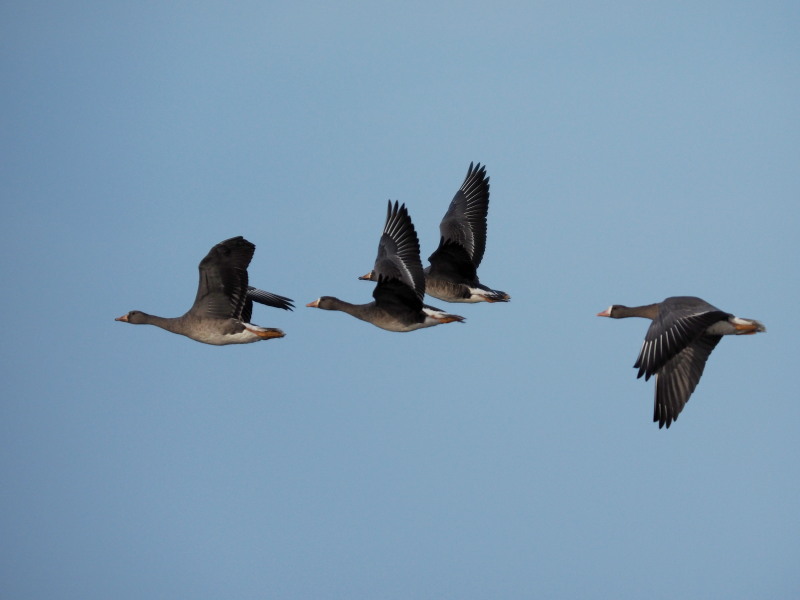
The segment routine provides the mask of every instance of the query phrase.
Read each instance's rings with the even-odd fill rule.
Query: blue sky
[[[0,404],[0,596],[7,598],[754,598],[794,598],[800,590],[800,493],[796,329],[800,243],[800,7],[791,2],[565,3],[66,3],[9,1],[0,6],[2,250],[5,397]],[[322,294],[365,303],[373,286],[355,279],[372,267],[388,198],[407,203],[426,259],[438,242],[438,224],[471,161],[484,163],[491,178],[489,230],[481,280],[512,295],[510,304],[446,305],[468,321],[405,334],[388,333],[346,316],[303,307]],[[767,334],[723,339],[680,419],[668,432],[651,423],[653,383],[637,380],[632,368],[648,322],[594,317],[611,303],[644,304],[675,295],[697,295],[731,313],[764,321]],[[239,234],[258,245],[249,273],[252,284],[295,299],[294,313],[256,307],[253,322],[286,330],[284,339],[237,347],[210,347],[149,327],[129,327],[112,319],[132,309],[177,317],[194,301],[198,263],[212,245]]]

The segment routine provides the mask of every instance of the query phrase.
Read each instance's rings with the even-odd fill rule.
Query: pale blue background
[[[0,416],[0,595],[3,599],[496,598],[797,598],[800,594],[800,497],[797,297],[800,293],[800,5],[795,2],[394,2],[25,2],[0,4],[2,159],[2,412]],[[472,160],[486,163],[492,181],[489,237],[481,278],[513,296],[509,305],[448,305],[468,321],[407,334],[388,333],[343,315],[303,307],[323,293],[366,303],[372,285],[355,280],[372,266],[388,198],[406,202],[420,235],[423,259],[436,247],[439,221]],[[723,340],[682,417],[668,432],[651,423],[653,383],[636,380],[633,364],[648,323],[594,318],[611,303],[643,304],[682,294],[698,295],[725,310],[764,321],[767,334]],[[197,284],[196,265],[213,244],[239,234],[259,245],[249,273],[254,284],[297,300],[293,314],[256,306],[253,322],[285,329],[286,339],[221,349],[112,319],[134,308],[174,317],[191,305]]]

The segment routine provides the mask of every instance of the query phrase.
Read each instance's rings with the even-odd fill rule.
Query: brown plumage
[[[199,284],[194,304],[183,316],[172,318],[166,318],[148,314],[141,311],[132,311],[114,320],[135,324],[150,324],[204,343],[216,345],[241,344],[285,336],[280,329],[262,327],[250,323],[253,301],[290,311],[294,307],[291,299],[249,286],[247,269],[255,251],[255,245],[239,236],[221,242],[213,247],[199,265]]]

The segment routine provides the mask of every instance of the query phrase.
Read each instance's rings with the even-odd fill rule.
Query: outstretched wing
[[[255,251],[255,245],[241,237],[241,235],[216,244],[199,264],[199,283],[196,299],[189,312],[205,317],[220,318],[240,318],[247,297],[248,279],[247,269]]]
[[[405,205],[400,205],[395,201],[394,206],[390,200],[388,207],[386,223],[380,240],[373,272],[379,284],[392,280],[396,280],[406,286],[422,301],[425,289],[425,281],[419,253],[419,244],[416,232]],[[377,287],[373,295],[380,293]]]
[[[697,337],[678,353],[673,356],[661,367],[656,376],[654,412],[653,421],[659,423],[659,428],[664,426],[668,428],[673,421],[677,419],[697,385],[703,373],[708,357],[719,342],[722,336],[705,334]]]
[[[294,306],[292,299],[282,296],[250,286],[248,285],[246,301],[242,310],[241,320],[248,323],[250,322],[252,315],[252,307],[254,301],[265,305],[286,310],[293,310]]]
[[[475,165],[471,163],[462,185],[453,198],[440,224],[440,233],[441,239],[439,248],[429,259],[433,267],[448,256],[443,252],[443,247],[448,244],[456,244],[462,246],[475,268],[480,265],[485,251],[489,200],[489,179],[486,175],[486,169],[479,164]]]
[[[289,298],[250,286],[247,287],[247,297],[253,301],[269,306],[286,310],[293,310],[294,307],[293,300]]]

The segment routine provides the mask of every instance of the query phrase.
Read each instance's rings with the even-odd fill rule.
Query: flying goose
[[[664,302],[635,307],[613,305],[596,316],[616,318],[643,317],[652,320],[634,367],[639,369],[637,377],[656,377],[654,414],[653,421],[659,423],[659,427],[669,427],[678,417],[701,378],[708,357],[724,335],[754,334],[766,330],[763,324],[756,320],[740,318],[719,309],[697,297],[668,297]]]
[[[305,306],[344,312],[388,331],[405,332],[455,321],[463,322],[464,318],[424,304],[425,280],[419,254],[418,238],[406,207],[389,201],[386,222],[379,244],[376,261],[372,272],[377,283],[373,291],[374,301],[367,304],[352,304],[331,296],[323,296]]]
[[[197,294],[194,304],[183,316],[172,318],[165,318],[134,310],[114,320],[135,324],[151,324],[171,332],[183,335],[199,342],[216,345],[241,344],[285,336],[281,329],[261,327],[250,323],[253,301],[287,310],[293,309],[293,300],[249,286],[247,269],[255,250],[255,245],[240,236],[219,243],[213,247],[199,265],[199,282]]]
[[[453,198],[440,224],[440,242],[438,248],[429,258],[430,265],[425,270],[425,285],[427,294],[443,301],[452,302],[474,303],[483,301],[490,302],[507,302],[511,297],[505,292],[494,290],[480,283],[477,272],[485,251],[489,200],[489,179],[486,175],[485,166],[471,163],[462,185]],[[375,272],[371,272],[358,279],[373,280]]]

